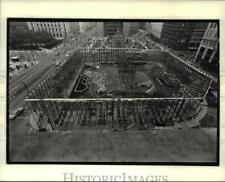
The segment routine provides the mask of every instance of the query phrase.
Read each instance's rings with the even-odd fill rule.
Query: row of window
[[[40,26],[46,26],[44,27],[48,26],[51,27],[49,26],[54,27],[54,26],[57,27],[57,26],[60,27],[60,23],[57,23],[53,22],[55,23],[51,23],[47,22],[49,23],[35,23],[37,24],[35,25]],[[33,25],[34,23],[30,23]]]
[[[199,42],[203,39],[201,38],[199,38],[191,37],[193,38],[189,41],[194,42]]]
[[[51,28],[47,28],[37,27],[37,30],[45,30],[50,32],[53,31],[53,32],[57,31],[61,32],[62,30],[63,29],[59,29],[55,28],[57,29],[52,28],[51,30]],[[35,31],[35,29],[36,28],[32,27],[32,30]]]
[[[202,37],[203,37],[204,33],[205,32],[200,32],[196,33],[193,33],[192,36],[193,38],[197,37],[195,38]]]
[[[52,36],[55,37],[62,37],[62,34],[60,33],[52,33]]]
[[[37,26],[37,28],[44,28],[49,29],[47,28],[54,30],[54,27],[49,27],[43,26],[45,27],[41,26]],[[61,27],[57,27],[59,28],[55,27],[56,31],[58,30],[61,31]]]
[[[62,37],[62,33],[51,33],[51,31],[50,29],[46,29],[48,31],[53,35],[51,36],[58,37]],[[33,31],[35,31],[35,28],[33,26]],[[43,29],[38,29],[41,30],[45,30]],[[52,29],[53,32],[55,30],[53,29]],[[57,32],[57,29],[56,30]]]

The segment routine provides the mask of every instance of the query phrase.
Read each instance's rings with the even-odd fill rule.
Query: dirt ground
[[[10,137],[9,142],[9,156],[10,162],[48,162],[46,161],[55,162],[53,161],[62,162],[216,162],[216,129],[213,128],[205,130],[201,129],[177,130],[156,130],[149,132],[114,132],[82,131],[78,131],[70,133],[55,133],[21,134],[15,134]]]

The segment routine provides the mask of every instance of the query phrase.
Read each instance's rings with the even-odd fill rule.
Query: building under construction
[[[26,100],[32,110],[31,121],[32,128],[38,130],[62,131],[75,130],[110,130],[114,131],[127,130],[146,130],[164,128],[189,128],[199,126],[199,122],[205,115],[207,111],[207,103],[205,98],[211,83],[211,77],[201,72],[195,68],[187,64],[167,51],[156,49],[147,49],[120,47],[114,47],[96,48],[77,48],[73,55],[68,61],[61,65],[33,90],[30,93]]]

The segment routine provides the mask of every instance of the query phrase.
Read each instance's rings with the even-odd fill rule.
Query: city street
[[[28,90],[31,90],[36,86],[52,71],[56,68],[56,62],[59,63],[69,58],[70,54],[73,50],[69,50],[69,45],[72,49],[72,46],[67,43],[66,45],[63,44],[56,48],[50,52],[48,52],[46,56],[41,59],[38,64],[33,66],[22,73],[20,75],[15,77],[10,80],[9,81],[9,109],[9,113],[15,110],[20,107],[24,106],[25,102],[23,101],[27,94],[27,91],[25,87],[25,83],[28,88]]]
[[[44,161],[57,162],[156,162],[217,162],[217,145],[216,141],[218,124],[217,107],[217,85],[210,89],[212,79],[210,75],[193,63],[194,51],[187,55],[190,43],[186,42],[179,45],[181,41],[173,42],[181,37],[170,35],[170,31],[186,35],[189,29],[183,29],[188,23],[171,23],[171,27],[166,21],[162,23],[160,37],[153,37],[152,30],[145,27],[155,23],[113,22],[45,22],[24,22],[28,30],[20,28],[14,32],[16,25],[11,27],[11,54],[9,58],[11,68],[9,72],[11,73],[8,85],[8,115],[9,161],[14,162],[40,162]],[[22,58],[22,50],[26,56],[29,50],[31,55],[28,59]],[[34,47],[36,45],[36,49],[23,49],[23,46]],[[198,22],[193,22],[193,26],[199,26]],[[24,66],[24,62],[35,63]],[[41,29],[50,33],[44,35]],[[193,29],[191,34],[195,34],[197,30]],[[21,33],[24,37],[17,40]],[[36,50],[38,56],[33,56]],[[173,36],[173,40],[169,39]]]
[[[25,109],[22,114],[13,120],[9,120],[10,122],[9,127],[11,132],[16,133],[21,133],[28,132],[28,127],[30,112],[29,108],[25,107],[26,104],[24,100],[28,93],[28,91],[30,91],[34,88],[45,79],[47,75],[56,69],[56,63],[60,63],[67,60],[71,55],[73,51],[73,49],[68,50],[70,49],[67,47],[74,48],[73,43],[69,44],[68,43],[66,44],[62,44],[47,53],[47,55],[40,60],[38,64],[33,66],[22,73],[18,76],[13,78],[9,81],[9,110],[9,114],[21,107],[25,108]],[[26,85],[28,90],[27,92],[26,87]]]

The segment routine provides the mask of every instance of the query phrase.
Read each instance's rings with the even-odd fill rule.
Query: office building
[[[56,39],[64,39],[70,37],[71,35],[69,22],[49,22],[41,21],[39,22],[27,22],[27,23],[29,30],[36,31],[44,31],[48,32]]]
[[[208,25],[208,22],[204,22],[200,23],[193,23],[193,28],[190,40],[189,41],[188,49],[192,51],[196,51],[198,48],[205,32]]]
[[[80,22],[79,25],[81,34],[82,33],[86,33],[85,35],[89,37],[89,36],[98,37],[103,37],[103,22]]]
[[[104,36],[112,36],[116,34],[118,32],[122,33],[123,31],[123,22],[104,22]]]
[[[70,22],[69,25],[70,32],[72,37],[74,37],[78,36],[79,32],[80,34],[80,29],[79,22]]]
[[[162,28],[163,24],[162,22],[149,22],[147,23],[146,24],[146,29],[148,33],[160,39],[161,37]]]
[[[202,39],[195,56],[195,61],[207,64],[212,64],[217,65],[219,60],[219,55],[218,46],[219,42],[218,31],[218,25],[216,22],[213,22],[209,23],[205,32]]]
[[[163,25],[161,35],[161,40],[164,45],[171,48],[175,50],[187,50],[188,48],[190,38],[191,38],[193,26],[191,23],[185,22],[164,22]]]

